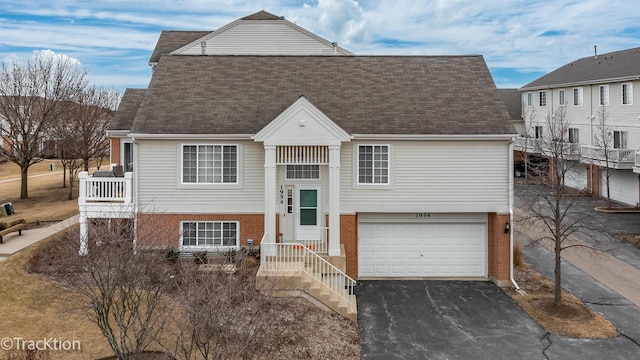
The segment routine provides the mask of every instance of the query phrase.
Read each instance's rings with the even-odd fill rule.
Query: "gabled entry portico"
[[[328,252],[330,256],[340,256],[340,150],[342,142],[350,141],[351,137],[302,95],[301,97],[253,137],[256,142],[263,142],[265,151],[265,234],[263,244],[275,243],[278,239],[276,232],[276,214],[280,214],[280,230],[283,241],[328,240]]]

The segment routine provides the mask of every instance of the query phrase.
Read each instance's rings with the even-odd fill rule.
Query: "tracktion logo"
[[[7,351],[12,350],[26,350],[59,351],[81,351],[81,344],[79,340],[67,340],[65,339],[52,337],[35,340],[26,339],[22,337],[5,337],[0,340],[0,348]]]

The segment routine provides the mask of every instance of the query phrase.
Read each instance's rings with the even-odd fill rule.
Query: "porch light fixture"
[[[505,222],[504,232],[505,234],[509,232],[510,228],[510,224],[508,220],[507,222]]]

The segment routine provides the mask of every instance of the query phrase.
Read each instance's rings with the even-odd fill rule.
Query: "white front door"
[[[320,192],[320,186],[314,185],[297,185],[295,187],[293,203],[294,201],[295,241],[304,240],[321,240],[321,214],[322,214],[320,206],[321,201]]]

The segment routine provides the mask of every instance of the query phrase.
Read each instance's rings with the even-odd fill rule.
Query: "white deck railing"
[[[514,140],[514,149],[520,151],[531,153],[542,153],[542,139],[538,139],[529,137],[516,137]]]
[[[635,157],[634,172],[639,173],[640,173],[640,151],[635,151]]]
[[[302,244],[309,249],[318,253],[328,253],[328,227],[317,227],[317,229],[320,233],[320,240],[296,240],[295,242]]]
[[[271,273],[275,274],[279,272],[302,272],[316,280],[319,284],[333,293],[348,303],[350,309],[355,309],[354,297],[350,296],[354,294],[354,289],[356,281],[321,257],[315,252],[300,243],[273,243],[267,244],[261,243],[261,253],[267,253],[272,255],[266,256],[261,256],[261,271],[267,274]]]
[[[596,146],[583,145],[581,150],[583,162],[591,163],[595,161],[600,165],[605,165],[608,157],[608,162],[610,167],[620,169],[632,169],[636,161],[635,156],[635,150],[629,149],[610,149],[606,153],[604,148]]]
[[[87,172],[79,172],[79,196],[78,201],[80,205],[101,202],[112,202],[126,204],[132,204],[132,173],[125,173],[125,177],[95,177],[89,176]]]

